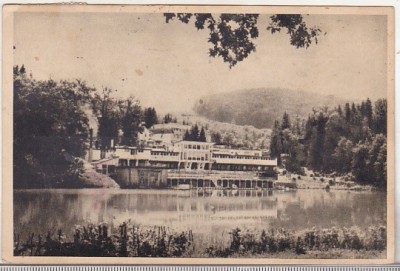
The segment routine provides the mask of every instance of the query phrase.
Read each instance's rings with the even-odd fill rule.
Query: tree
[[[345,106],[345,118],[347,122],[350,122],[351,118],[351,111],[349,103],[346,103]]]
[[[368,125],[371,129],[372,128],[373,122],[373,112],[372,103],[370,99],[368,97],[365,103],[364,110],[364,115],[367,119],[368,121]]]
[[[344,116],[343,115],[343,111],[341,106],[339,105],[337,109],[337,111],[340,117]]]
[[[173,122],[173,120],[171,114],[170,115],[169,113],[165,115],[163,120],[163,124],[164,122],[165,124]]]
[[[375,184],[379,187],[386,188],[387,184],[387,146],[386,141],[385,143],[381,145],[379,152],[374,164],[373,165],[375,172],[376,176]]]
[[[202,127],[199,135],[199,139],[197,139],[201,142],[205,142],[207,141],[206,136],[205,129],[203,128]]]
[[[279,166],[281,163],[282,145],[281,130],[281,126],[279,125],[279,121],[275,121],[274,126],[271,137],[270,145],[270,149],[271,157],[273,158],[277,158]]]
[[[150,108],[146,108],[143,113],[144,123],[145,121],[145,127],[149,129],[150,128],[154,125],[158,123],[158,119],[156,111],[154,107],[153,108],[149,107]]]
[[[370,173],[371,168],[368,166],[369,150],[368,146],[364,143],[360,143],[356,145],[356,146],[353,150],[352,171],[352,173],[356,181],[365,184],[371,183],[370,179],[371,177]]]
[[[385,135],[387,134],[387,100],[385,99],[380,99],[375,102],[374,115],[374,124],[375,132],[377,133],[381,133]]]
[[[107,88],[103,88],[101,94],[96,94],[93,103],[94,107],[97,112],[98,118],[98,136],[100,143],[101,150],[106,150],[111,147],[111,143],[113,140],[114,145],[118,143],[119,129],[119,118],[117,108],[117,102],[111,95],[113,90]]]
[[[191,139],[191,138],[190,134],[188,130],[187,129],[184,135],[183,140],[190,141]]]
[[[343,173],[347,173],[351,171],[352,157],[352,153],[353,145],[352,141],[351,141],[344,137],[340,137],[339,141],[332,156],[332,157],[334,164],[334,169],[336,172]]]
[[[289,129],[291,127],[290,122],[289,116],[285,111],[284,114],[282,118],[282,122],[281,127],[282,130],[287,129]]]
[[[13,142],[14,188],[38,188],[67,187],[79,177],[79,168],[75,168],[71,162],[66,159],[65,155],[76,157],[82,157],[85,153],[85,144],[89,134],[89,121],[85,112],[86,108],[90,108],[91,95],[95,90],[86,86],[84,82],[78,80],[74,81],[64,81],[56,82],[52,80],[44,81],[38,81],[26,77],[26,73],[14,66],[14,133]]]
[[[212,142],[213,142],[217,145],[220,145],[221,143],[222,137],[220,133],[218,132],[213,133],[211,134],[211,138]]]
[[[209,57],[221,57],[224,62],[228,63],[230,68],[246,58],[257,49],[253,41],[259,37],[259,28],[258,24],[259,14],[221,14],[217,15],[209,13],[197,13],[193,14],[189,13],[165,13],[166,23],[168,23],[175,18],[181,22],[187,24],[194,18],[194,24],[198,31],[207,29],[209,36],[208,42],[212,44],[209,50]],[[273,34],[285,29],[290,38],[290,44],[297,48],[308,48],[313,42],[318,43],[318,37],[321,32],[320,28],[314,27],[308,28],[301,14],[277,14],[269,17],[271,23],[265,28]]]
[[[325,126],[328,118],[323,112],[319,112],[315,120],[315,125],[312,129],[309,151],[308,156],[308,163],[311,168],[317,170],[321,170],[323,166],[324,147],[325,133]]]
[[[199,141],[199,128],[197,124],[196,124],[193,126],[192,127],[190,134],[190,140],[193,141]]]
[[[370,175],[371,180],[376,186],[385,187],[386,185],[387,174],[387,170],[386,166],[387,166],[386,156],[387,150],[386,137],[382,134],[377,134],[369,145],[370,146],[369,153],[369,157],[368,161],[369,163],[369,167],[371,170],[371,177]]]
[[[137,134],[143,130],[143,127],[141,127],[142,117],[142,111],[138,101],[133,97],[128,98],[120,101],[119,106],[121,118],[121,128],[123,135],[121,141],[122,145],[132,146],[136,144],[137,138]],[[150,107],[150,113],[152,110]]]

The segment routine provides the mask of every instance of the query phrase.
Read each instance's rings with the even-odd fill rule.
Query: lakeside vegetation
[[[30,234],[28,240],[20,240],[19,235],[14,235],[14,256],[75,256],[98,257],[254,257],[299,258],[310,256],[318,258],[356,258],[366,256],[385,257],[386,245],[386,226],[376,226],[363,230],[357,227],[347,228],[335,228],[319,229],[313,228],[300,231],[291,231],[283,229],[248,230],[238,228],[232,229],[227,237],[222,237],[210,244],[202,242],[201,237],[194,235],[191,230],[180,232],[173,231],[163,226],[146,227],[137,225],[128,222],[111,229],[107,224],[77,226],[72,238],[60,231],[54,232],[49,232],[45,235]]]
[[[378,99],[373,106],[371,101],[367,99],[359,104],[351,103],[346,103],[343,110],[340,105],[332,110],[326,107],[313,110],[307,120],[296,119],[291,123],[288,113],[284,113],[281,122],[275,121],[270,144],[271,156],[278,159],[278,163],[290,172],[313,177],[323,177],[319,175],[335,177],[342,176],[345,181],[352,181],[362,185],[372,185],[385,190],[387,182],[387,103],[386,99]],[[313,173],[307,173],[303,171],[305,167]]]
[[[142,108],[138,100],[133,97],[124,98],[117,98],[112,94],[116,91],[104,87],[101,91],[87,85],[84,81],[79,80],[71,81],[57,81],[51,80],[39,81],[26,73],[26,68],[22,65],[13,67],[14,87],[14,139],[13,143],[14,157],[14,188],[64,188],[99,187],[90,178],[98,178],[94,172],[86,173],[82,160],[88,147],[90,139],[97,138],[92,144],[103,150],[110,149],[112,140],[115,144],[132,144],[136,142],[137,134],[142,128],[142,121],[147,126],[151,126],[158,121],[157,114],[154,108]],[[112,180],[105,180],[108,186],[114,186]]]

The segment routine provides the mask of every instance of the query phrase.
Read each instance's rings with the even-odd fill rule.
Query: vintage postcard
[[[388,7],[161,6],[75,5],[5,5],[3,10],[3,260],[8,263],[165,264],[261,264],[327,263],[343,264],[392,263],[394,259],[394,11]]]

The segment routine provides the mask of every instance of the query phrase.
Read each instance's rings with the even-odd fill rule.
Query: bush
[[[288,251],[292,251],[298,254],[305,254],[310,251],[326,251],[334,249],[359,250],[375,250],[382,251],[386,249],[386,228],[382,226],[368,228],[368,233],[358,228],[347,228],[337,229],[334,227],[326,229],[318,230],[314,228],[296,234],[296,233],[282,229],[275,230],[271,229],[267,231],[263,229],[258,238],[257,232],[248,232],[240,235],[240,229],[237,228],[231,232],[231,242],[229,247],[222,247],[218,248],[211,246],[206,249],[206,254],[215,257],[228,257],[234,254],[244,255],[249,253],[256,254],[261,254],[266,253],[271,254]]]
[[[324,178],[320,178],[320,181],[323,182],[326,180]]]
[[[35,241],[33,233],[31,237],[25,244],[20,244],[18,236],[14,249],[14,256],[70,256],[93,257],[177,257],[190,256],[193,250],[193,235],[191,231],[183,232],[179,233],[171,231],[165,227],[141,227],[124,223],[112,232],[105,223],[97,226],[90,224],[86,227],[77,227],[73,236],[73,242],[66,241],[60,230],[55,238],[51,232],[48,232],[44,242],[40,234]]]
[[[329,180],[329,185],[332,186],[336,184],[337,183],[333,180]]]
[[[318,229],[314,228],[299,232],[289,231],[283,228],[258,231],[245,231],[239,228],[233,229],[230,233],[230,239],[225,242],[218,240],[213,244],[205,248],[199,248],[194,242],[191,230],[179,233],[171,231],[165,227],[145,227],[124,223],[112,231],[105,223],[95,226],[90,224],[86,227],[77,227],[73,236],[73,241],[68,241],[65,235],[60,230],[54,233],[48,232],[46,237],[39,235],[31,234],[25,243],[20,242],[19,234],[14,236],[14,256],[56,256],[109,257],[191,257],[195,252],[195,247],[199,250],[196,255],[207,255],[213,257],[228,257],[233,255],[266,254],[271,254],[288,251],[298,254],[305,254],[312,251],[327,251],[335,249],[366,251],[370,250],[381,251],[385,250],[387,245],[385,226],[379,226],[371,227],[366,231],[356,227],[335,229],[335,227],[324,229]]]
[[[298,176],[298,180],[301,180],[302,179],[300,175]]]

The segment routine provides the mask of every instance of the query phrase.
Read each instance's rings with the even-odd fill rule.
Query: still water
[[[130,220],[135,223],[148,226],[159,225],[164,225],[178,231],[191,229],[194,234],[209,235],[217,235],[227,233],[234,227],[253,228],[283,227],[288,229],[299,230],[314,227],[323,228],[335,226],[340,227],[346,227],[357,226],[363,229],[373,225],[386,225],[386,194],[381,192],[328,191],[322,190],[274,191],[212,191],[208,193],[195,191],[149,190],[121,190],[81,189],[79,190],[20,190],[14,191],[14,226],[15,232],[24,235],[34,232],[43,234],[50,230],[62,229],[68,236],[72,236],[75,225],[106,222],[113,227],[124,221]]]

